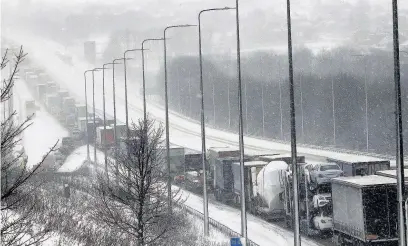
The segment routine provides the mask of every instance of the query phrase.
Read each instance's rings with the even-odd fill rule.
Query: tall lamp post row
[[[209,231],[207,181],[206,183],[206,179],[207,162],[206,157],[205,132],[204,101],[202,59],[201,34],[201,14],[205,12],[214,11],[229,10],[236,9],[236,24],[237,46],[237,72],[239,104],[239,136],[241,180],[244,180],[244,144],[243,133],[244,121],[243,123],[242,90],[240,58],[239,18],[238,0],[236,0],[236,7],[232,7],[205,9],[199,12],[198,16],[199,28],[200,75],[201,109],[202,152],[202,161],[204,180],[203,188],[204,196],[204,233],[208,236]],[[167,62],[166,31],[172,28],[192,27],[197,25],[186,24],[188,25],[179,25],[166,27],[163,34],[163,38],[151,39],[147,39],[143,40],[141,49],[126,50],[122,59],[124,60],[125,88],[126,120],[126,124],[129,130],[128,118],[127,83],[126,60],[126,54],[131,51],[142,50],[143,87],[143,101],[144,121],[147,117],[146,108],[146,91],[145,80],[144,57],[144,45],[147,41],[164,40],[164,60],[165,76],[166,130],[167,163],[168,173],[169,212],[171,212],[172,207],[171,200],[171,183],[170,168],[169,135],[168,97]],[[246,211],[245,184],[241,181],[241,233],[244,238],[247,238]],[[120,59],[116,59],[111,63],[104,64],[102,68],[91,70],[93,75],[93,109],[95,113],[94,92],[94,71],[101,70],[105,70],[107,65],[113,65]],[[103,87],[104,129],[106,129],[106,114],[104,86],[104,72],[103,75]],[[115,106],[116,102],[114,96],[114,116],[116,121],[116,111]],[[106,148],[105,151],[105,166],[106,168],[107,157]],[[96,162],[96,148],[94,148],[95,160]],[[85,84],[86,82],[86,71],[85,73]],[[94,139],[94,143],[96,146],[96,139]],[[94,118],[94,126],[95,124],[95,116]]]
[[[243,130],[244,128],[242,100],[242,88],[240,58],[239,7],[239,0],[236,0],[236,5],[233,9],[232,7],[206,9],[199,12],[198,17],[199,41],[200,77],[201,109],[202,160],[204,180],[203,188],[204,196],[204,232],[208,236],[208,202],[206,177],[207,163],[206,157],[205,134],[203,83],[201,35],[201,14],[205,12],[236,9],[236,15],[237,55],[237,70],[238,92],[239,114],[239,139],[241,180],[244,181],[244,145]],[[403,164],[403,150],[401,104],[399,51],[398,30],[398,21],[397,0],[392,0],[393,14],[394,66],[394,72],[396,107],[397,157],[397,180],[399,212],[398,224],[399,232],[399,245],[405,245],[405,205],[404,201],[405,197],[405,192],[403,182],[404,173]],[[300,245],[300,231],[298,191],[298,179],[295,118],[293,66],[292,49],[290,0],[286,0],[287,14],[288,48],[289,72],[290,112],[291,140],[292,169],[293,173],[293,194],[294,200],[293,204],[294,240],[294,245]],[[126,117],[126,123],[128,130],[127,134],[129,137],[128,111],[127,88],[126,61],[126,53],[138,50],[142,51],[143,85],[143,99],[144,121],[147,117],[146,112],[146,96],[144,62],[144,45],[146,41],[163,40],[164,43],[165,94],[166,128],[167,165],[169,177],[168,182],[169,204],[169,213],[171,213],[171,186],[169,152],[169,132],[168,99],[167,62],[166,31],[172,28],[192,27],[196,25],[179,25],[175,26],[169,26],[164,29],[163,38],[143,40],[141,49],[125,50],[123,58],[114,60],[112,64],[114,65],[116,60],[123,59],[124,63],[125,91]],[[245,239],[247,237],[245,189],[244,182],[241,182],[241,234]],[[92,72],[93,92],[93,109],[94,115],[93,120],[95,125],[94,71],[104,70],[106,64],[101,68],[97,68],[85,71],[85,95],[86,93],[86,72]],[[89,143],[86,148],[89,160]],[[94,147],[94,157],[96,162],[96,150]],[[114,107],[115,121],[116,119],[115,105]],[[84,99],[88,100],[86,94]]]

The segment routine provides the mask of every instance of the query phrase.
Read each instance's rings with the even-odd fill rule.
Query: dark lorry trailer
[[[95,144],[94,143],[96,139],[96,128],[102,125],[100,121],[95,121],[96,125],[95,127],[94,123],[92,119],[90,120],[88,120],[87,127],[87,133],[88,137],[87,142],[91,144]]]
[[[217,201],[221,201],[225,203],[232,202],[236,199],[236,194],[234,188],[234,177],[233,164],[240,161],[240,157],[225,157],[223,158],[216,158],[214,161],[213,177],[214,193],[215,197]],[[250,159],[245,157],[244,161],[248,161]]]
[[[396,179],[388,177],[376,175],[370,175],[368,176],[344,177],[332,179],[333,228],[333,242],[337,245],[380,245],[384,246],[391,245],[398,245],[398,236],[397,225],[398,217],[397,196]]]
[[[215,166],[218,158],[238,157],[240,156],[240,152],[238,148],[226,147],[211,147],[207,150],[207,154],[208,166],[207,166],[209,173],[208,178],[213,181],[212,187],[215,188],[216,184],[215,183]]]
[[[202,160],[202,155],[201,151],[197,151],[189,149],[185,149],[185,170],[188,171],[198,171],[203,169]]]
[[[339,165],[340,169],[344,171],[344,176],[348,177],[352,176],[371,175],[375,174],[377,171],[388,170],[390,169],[390,161],[377,158],[374,157],[360,156],[357,159],[354,155],[353,158],[349,158],[346,154],[340,153],[335,157],[327,158],[327,162],[333,162]]]

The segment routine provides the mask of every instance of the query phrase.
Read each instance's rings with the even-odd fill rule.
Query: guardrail
[[[211,218],[209,218],[209,224],[217,229],[222,232],[230,236],[231,237],[241,237],[241,234],[233,230],[227,226]],[[186,205],[181,203],[177,203],[177,206],[194,216],[198,217],[202,220],[204,220],[204,214]],[[259,246],[259,245],[249,239],[247,239],[247,245],[250,246]]]

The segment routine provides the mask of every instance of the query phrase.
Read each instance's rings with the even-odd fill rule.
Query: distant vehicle
[[[73,140],[74,140],[78,141],[82,139],[82,132],[78,129],[73,129],[71,132],[71,133]]]
[[[332,217],[329,213],[324,210],[322,211],[320,211],[313,219],[313,224],[316,229],[322,231],[327,231],[332,229],[333,225],[333,221]]]
[[[36,105],[34,100],[29,100],[31,101],[27,101],[25,102],[26,112],[26,116],[30,116],[33,115],[35,116],[36,109]]]
[[[114,132],[112,128],[107,126],[105,127],[101,126],[97,128],[96,134],[97,146],[102,147],[109,147],[113,145],[114,141]]]
[[[185,173],[185,182],[188,189],[194,192],[200,193],[201,192],[202,192],[203,187],[203,183],[202,172],[193,171],[189,171]]]
[[[343,176],[343,172],[340,168],[336,163],[320,163],[322,164],[317,164],[313,165],[313,168],[309,168],[310,177],[311,181],[318,185],[326,183],[329,183],[332,178]]]
[[[174,182],[177,184],[183,183],[185,180],[185,175],[178,175],[174,177]]]
[[[372,175],[376,173],[377,171],[388,170],[390,169],[390,161],[373,157],[361,157],[357,159],[351,159],[347,155],[343,154],[338,154],[330,158],[327,158],[327,162],[332,163],[336,163],[344,173],[344,176],[348,177],[353,176]]]
[[[74,142],[72,138],[73,137],[63,137],[61,142],[60,153],[64,155],[68,155],[72,150],[73,152],[74,146]]]

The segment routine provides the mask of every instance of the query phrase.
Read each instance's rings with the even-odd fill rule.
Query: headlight
[[[323,219],[321,219],[322,224],[323,223],[325,223],[327,222]]]
[[[319,178],[323,178],[323,175],[321,174],[318,175]]]

